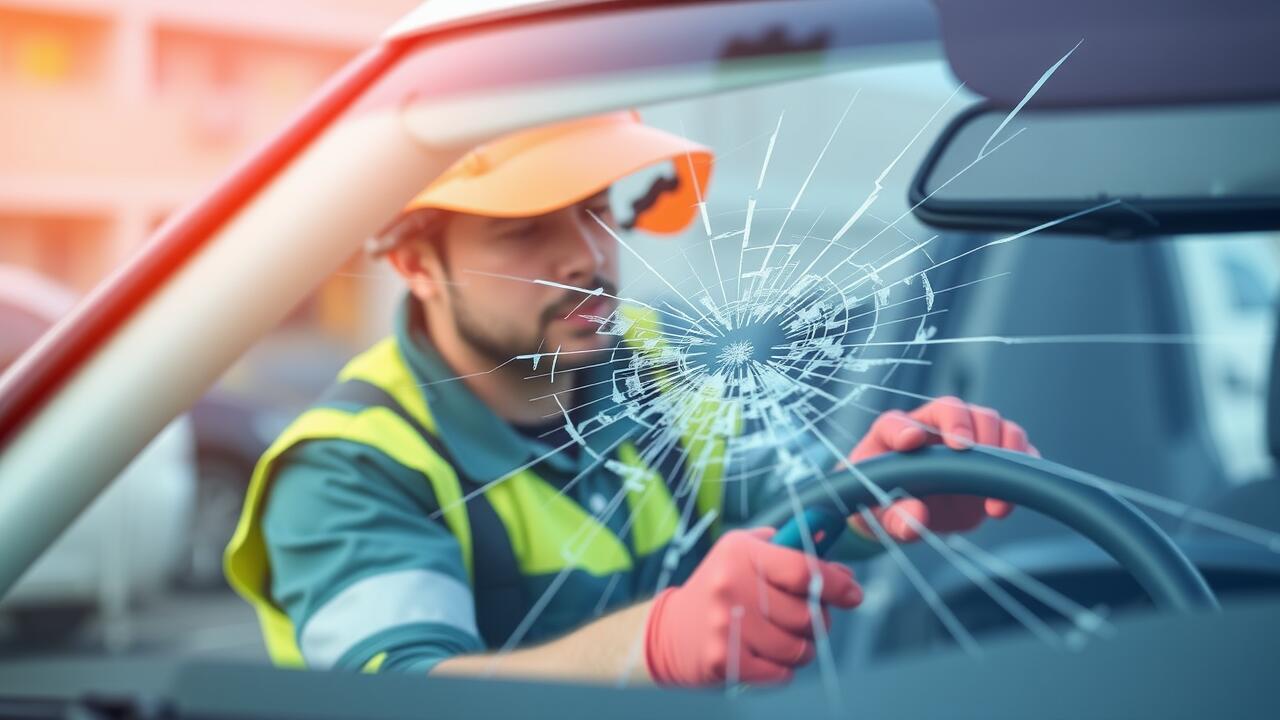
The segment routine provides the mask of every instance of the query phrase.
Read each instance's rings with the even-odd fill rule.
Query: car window
[[[1256,337],[1260,342],[1244,348],[1229,342],[1207,343],[1197,346],[1198,373],[1209,425],[1228,476],[1237,484],[1271,477],[1273,462],[1265,438],[1265,421],[1278,288],[1280,284],[1280,241],[1274,233],[1179,238],[1175,244],[1179,270],[1187,295],[1187,305],[1192,333],[1207,335]]]

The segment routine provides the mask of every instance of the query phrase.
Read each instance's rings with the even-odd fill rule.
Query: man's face
[[[504,219],[467,215],[452,215],[442,239],[442,262],[448,283],[434,303],[440,311],[433,315],[449,317],[457,340],[498,365],[520,354],[561,352],[556,367],[567,369],[602,361],[600,354],[592,352],[609,346],[610,336],[598,334],[599,325],[582,316],[607,317],[617,305],[614,299],[533,283],[536,279],[589,290],[603,287],[605,293],[617,294],[618,248],[615,238],[593,218],[592,214],[613,225],[607,191],[562,210],[536,217]]]

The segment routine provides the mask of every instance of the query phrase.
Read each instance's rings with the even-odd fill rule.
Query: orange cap
[[[500,138],[471,150],[408,203],[404,211],[432,208],[492,217],[526,217],[549,213],[595,195],[623,177],[661,161],[672,161],[676,172],[676,186],[658,195],[636,218],[635,227],[654,233],[673,234],[682,231],[695,218],[700,193],[705,192],[713,159],[711,151],[702,145],[641,123],[636,111],[621,111],[524,130]]]

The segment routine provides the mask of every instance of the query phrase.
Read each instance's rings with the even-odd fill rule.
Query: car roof
[[[383,35],[384,40],[398,39],[430,30],[438,30],[478,21],[499,19],[587,4],[604,4],[620,0],[426,0],[390,27]]]

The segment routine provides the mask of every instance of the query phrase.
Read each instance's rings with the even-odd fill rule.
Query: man
[[[619,249],[607,192],[615,180],[666,159],[678,169],[674,188],[638,202],[636,229],[676,233],[690,221],[712,162],[707,149],[642,124],[634,113],[615,113],[517,133],[477,148],[422,191],[383,239],[386,255],[409,289],[391,337],[352,361],[329,394],[291,426],[265,455],[254,477],[240,527],[227,554],[231,583],[257,607],[272,656],[278,663],[385,671],[506,674],[604,681],[632,676],[664,684],[709,685],[735,677],[751,683],[783,682],[814,656],[814,619],[810,612],[811,567],[819,571],[821,609],[856,607],[862,592],[848,568],[770,544],[770,529],[727,530],[748,520],[737,502],[725,503],[715,477],[707,477],[697,492],[674,492],[689,470],[650,463],[617,421],[587,432],[569,408],[610,408],[609,369],[596,360],[615,341],[587,316],[608,317],[615,309]],[[1023,431],[993,412],[949,399],[881,416],[850,455],[853,462],[942,440],[958,450],[977,442],[1029,451]],[[877,512],[891,538],[912,541],[921,525],[940,532],[965,530],[1011,509],[1000,501],[948,496],[901,502]],[[512,358],[546,352],[542,373]],[[604,288],[596,296],[564,290]]]

